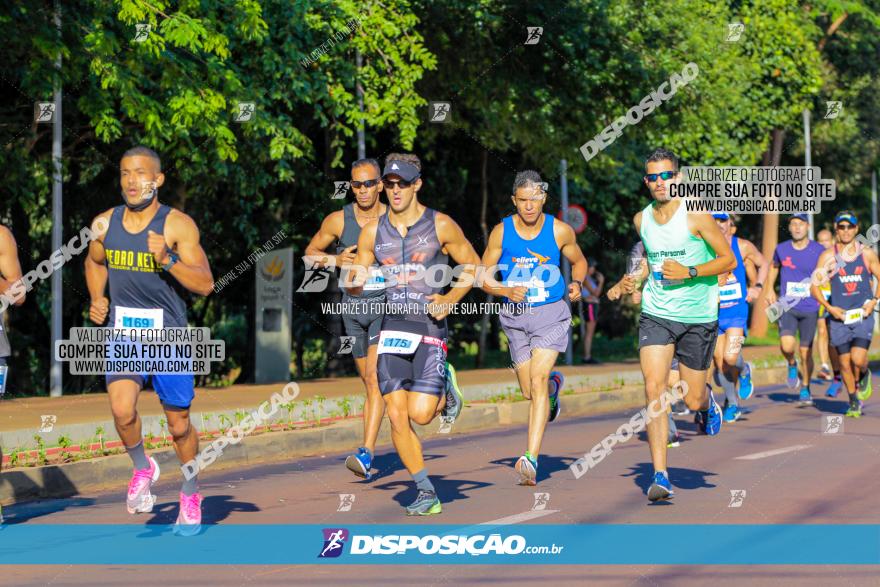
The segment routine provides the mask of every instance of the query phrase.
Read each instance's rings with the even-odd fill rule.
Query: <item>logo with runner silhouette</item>
[[[326,528],[322,530],[324,536],[323,547],[317,558],[335,558],[340,556],[343,551],[345,543],[349,536],[349,530],[342,528]]]

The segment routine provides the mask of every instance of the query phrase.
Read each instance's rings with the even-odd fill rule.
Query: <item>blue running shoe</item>
[[[805,387],[800,390],[799,399],[799,404],[802,406],[808,406],[813,405],[813,401],[809,389]]]
[[[674,496],[674,492],[666,474],[657,471],[654,475],[652,485],[648,488],[647,495],[650,501],[655,502],[659,500],[669,499]]]
[[[551,371],[549,378],[551,382],[555,382],[555,391],[549,396],[550,402],[550,407],[548,421],[553,422],[558,417],[561,412],[560,392],[564,383],[564,377],[562,373],[557,371]]]
[[[842,386],[842,382],[840,377],[836,376],[832,381],[829,386],[825,393],[826,396],[830,398],[836,398]]]
[[[740,385],[738,393],[740,398],[744,400],[749,399],[752,395],[754,389],[751,376],[753,366],[751,362],[746,362],[744,368],[739,377]]]
[[[713,392],[708,391],[709,401],[709,406],[707,410],[701,412],[701,420],[700,425],[701,429],[705,434],[713,436],[718,434],[721,430],[723,419],[722,410],[715,400]]]
[[[725,423],[732,422],[736,421],[740,415],[740,411],[737,405],[728,405],[723,411],[723,420]]]
[[[796,389],[801,383],[800,378],[798,374],[797,363],[788,366],[787,378],[786,383],[789,389]]]
[[[369,451],[365,447],[360,447],[356,453],[347,457],[345,463],[346,467],[350,470],[357,476],[365,479],[369,481],[372,477],[371,472],[371,465],[372,457]]]

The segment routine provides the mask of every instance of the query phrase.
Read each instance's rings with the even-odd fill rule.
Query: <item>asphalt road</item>
[[[408,476],[390,446],[380,450],[375,465],[379,473],[370,484],[357,480],[343,467],[344,454],[332,454],[286,463],[201,475],[205,524],[320,524],[324,525],[436,523],[470,525],[477,523],[521,524],[880,524],[880,426],[880,409],[869,404],[861,420],[844,419],[842,431],[827,435],[825,416],[845,412],[845,400],[818,399],[814,407],[797,407],[793,394],[780,387],[764,387],[744,406],[751,411],[736,423],[726,425],[718,437],[698,436],[690,418],[677,419],[683,438],[681,448],[670,449],[669,473],[677,495],[671,503],[650,504],[643,493],[652,473],[646,442],[634,437],[577,480],[567,466],[623,423],[634,411],[594,417],[563,418],[547,427],[537,487],[519,487],[512,466],[525,447],[524,426],[476,434],[441,437],[425,442],[426,463],[443,504],[443,515],[425,519],[406,518],[402,507],[416,496]],[[0,579],[2,585],[94,585],[147,584],[180,585],[348,584],[352,582],[391,585],[532,584],[551,581],[559,585],[593,583],[616,585],[762,585],[878,585],[875,566],[531,566],[445,565],[395,566],[192,566],[110,567],[58,565],[3,567]],[[133,523],[124,506],[125,478],[112,493],[4,507],[8,523],[96,524]],[[166,471],[154,490],[159,498],[153,513],[135,519],[148,524],[172,524],[177,516],[178,471]],[[688,549],[689,536],[671,526],[668,542],[660,544],[620,544],[620,548]],[[847,544],[805,544],[804,549],[847,549]],[[340,511],[341,494],[353,496],[350,511]],[[535,509],[536,493],[550,494],[541,509]],[[744,496],[733,508],[731,491]],[[814,387],[814,396],[820,395],[825,385]]]

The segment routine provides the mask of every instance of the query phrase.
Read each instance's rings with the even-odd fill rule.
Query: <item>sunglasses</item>
[[[394,181],[383,178],[383,182],[385,183],[387,189],[392,189],[396,186],[398,186],[402,189],[406,189],[413,185],[419,178],[421,176],[417,176],[411,181],[407,181],[402,179]]]
[[[355,189],[359,189],[363,187],[371,188],[377,185],[381,180],[377,178],[373,179],[364,181],[351,181],[350,184],[351,188]]]
[[[851,230],[856,228],[856,226],[852,224],[846,223],[840,223],[835,226],[839,230]]]
[[[660,173],[647,174],[644,176],[646,180],[653,183],[657,181],[658,177],[666,181],[672,179],[678,173],[674,171],[665,171]]]

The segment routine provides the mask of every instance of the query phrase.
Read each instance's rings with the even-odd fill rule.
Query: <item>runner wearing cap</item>
[[[848,394],[849,406],[846,417],[861,417],[863,402],[872,395],[871,373],[868,366],[868,352],[873,332],[875,308],[880,297],[880,281],[876,292],[871,289],[871,275],[880,280],[880,264],[876,252],[854,240],[858,230],[858,218],[850,211],[843,211],[834,218],[838,244],[821,254],[816,267],[821,278],[830,278],[831,286],[830,300],[825,299],[816,283],[810,288],[814,299],[826,308],[829,315],[827,320],[831,342],[838,351],[843,381]]]
[[[447,329],[445,318],[455,304],[470,290],[479,258],[459,227],[449,216],[422,205],[417,196],[423,186],[421,162],[415,154],[395,154],[387,155],[382,177],[389,205],[387,213],[365,225],[361,231],[352,272],[342,280],[351,295],[359,295],[367,278],[369,266],[379,262],[386,280],[386,296],[388,303],[379,334],[377,368],[379,388],[383,396],[391,426],[392,441],[403,463],[415,482],[418,493],[416,500],[406,508],[407,515],[428,515],[441,513],[442,507],[424,464],[421,444],[411,424],[428,425],[443,410],[456,415],[463,401],[456,391],[449,388],[446,381]],[[448,293],[442,295],[436,268],[448,268],[447,253],[465,269]]]
[[[647,264],[637,275],[629,274],[621,281],[621,293],[629,294],[634,291],[636,281],[647,278],[642,298],[642,311],[639,321],[640,362],[645,380],[646,401],[649,412],[662,402],[673,357],[678,357],[681,378],[687,392],[685,400],[690,409],[699,411],[698,417],[701,430],[710,435],[719,434],[722,423],[721,410],[706,387],[706,375],[711,362],[718,329],[718,275],[735,269],[736,257],[710,214],[687,212],[685,204],[669,195],[667,185],[680,180],[677,155],[665,149],[656,149],[646,160],[645,182],[654,200],[633,218],[646,250]],[[647,427],[654,472],[647,494],[651,501],[669,498],[674,494],[666,470],[668,418],[650,418]]]
[[[780,349],[788,363],[787,384],[790,389],[800,389],[799,402],[803,405],[810,405],[812,401],[810,386],[814,365],[812,355],[812,346],[817,327],[819,305],[810,293],[812,274],[824,249],[820,244],[808,238],[809,218],[807,214],[794,214],[789,219],[788,228],[792,238],[777,245],[774,251],[772,268],[770,272],[766,300],[768,304],[774,304],[777,300],[774,288],[777,275],[781,274],[780,295],[789,301],[781,305],[783,312],[779,320]],[[800,370],[798,366],[796,333],[800,339],[799,348]]]
[[[826,391],[826,396],[832,398],[837,396],[842,385],[839,359],[836,349],[830,343],[826,319],[828,314],[823,306],[819,306],[817,329],[816,337],[822,364],[818,374],[819,378],[832,381]],[[826,229],[822,229],[817,234],[816,240],[826,250],[832,247],[834,243],[832,233]],[[820,284],[820,290],[827,301],[831,297],[830,280]]]
[[[723,415],[725,422],[734,422],[741,414],[738,404],[739,398],[746,399],[752,396],[751,365],[743,363],[742,348],[747,328],[749,304],[758,298],[768,272],[768,263],[754,244],[747,240],[734,236],[731,231],[731,217],[726,213],[714,213],[713,217],[733,252],[736,259],[736,266],[733,271],[719,277],[718,337],[714,348],[715,381],[724,391],[726,400]],[[757,268],[756,279],[748,285],[745,263],[747,261]],[[737,394],[737,382],[740,388]]]
[[[515,305],[514,310],[501,312],[499,320],[509,341],[509,350],[522,393],[530,402],[527,450],[515,463],[520,485],[536,485],[538,457],[546,425],[556,419],[561,409],[559,398],[564,379],[560,372],[552,370],[559,353],[567,350],[571,320],[569,302],[579,301],[588,269],[588,263],[577,243],[574,231],[570,226],[543,212],[543,206],[546,201],[546,186],[537,172],[529,170],[516,173],[511,199],[517,211],[493,228],[481,261],[484,267],[499,267],[503,284],[494,283],[494,276],[487,275],[482,287],[489,295],[502,296]],[[571,281],[567,289],[560,271],[560,262],[563,255],[572,263]]]

